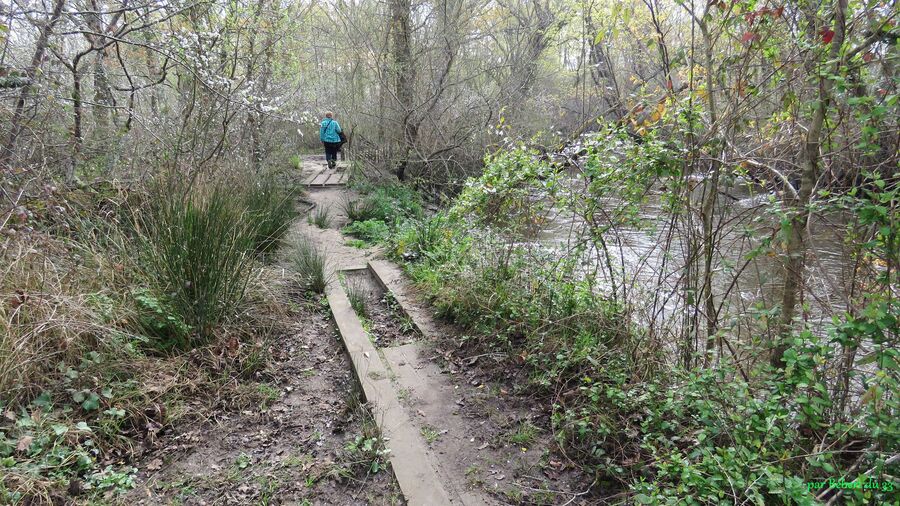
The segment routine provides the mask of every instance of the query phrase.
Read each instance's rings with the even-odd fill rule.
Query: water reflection
[[[757,323],[762,313],[778,305],[782,281],[778,237],[780,194],[765,191],[751,184],[737,184],[720,191],[714,227],[718,230],[713,266],[714,278],[713,291],[721,327],[748,338],[765,327]],[[690,251],[689,242],[700,235],[701,221],[699,215],[673,217],[660,198],[664,192],[660,189],[648,196],[634,220],[611,227],[604,235],[610,255],[616,285],[625,289],[641,323],[652,325],[656,333],[677,335],[684,326],[684,314],[700,310],[687,304],[684,290]],[[810,242],[806,289],[801,315],[815,333],[824,334],[826,325],[833,316],[847,309],[848,280],[852,269],[843,240],[846,228],[845,217],[835,214],[816,217],[810,224]],[[532,239],[533,243],[562,255],[567,253],[577,241],[585,236],[585,221],[568,209],[553,207]],[[613,285],[606,256],[592,247],[585,255],[581,267],[596,278],[599,286],[608,291]],[[610,197],[601,202],[601,212],[594,214],[600,225],[606,220],[617,222],[624,206],[621,199]],[[578,192],[586,185],[576,176],[568,182],[568,191]],[[691,197],[696,211],[702,198],[702,185],[696,185]]]

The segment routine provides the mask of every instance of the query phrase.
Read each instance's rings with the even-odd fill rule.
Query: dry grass
[[[0,254],[0,261],[5,267],[0,274],[0,334],[0,389],[11,402],[33,393],[33,385],[40,382],[40,377],[60,362],[68,361],[84,352],[86,348],[96,347],[99,340],[109,329],[102,323],[103,319],[91,305],[90,300],[98,300],[103,293],[104,276],[102,267],[86,272],[84,268],[76,268],[66,249],[48,237],[40,241],[30,241],[13,244]]]
[[[66,219],[34,224],[35,231],[0,242],[0,413],[0,458],[5,444],[12,443],[14,464],[0,475],[0,504],[11,498],[39,505],[64,500],[69,479],[86,480],[111,456],[127,457],[137,445],[151,447],[162,429],[177,424],[201,423],[220,409],[245,409],[259,405],[262,395],[255,382],[266,378],[271,343],[295,323],[285,309],[284,282],[273,269],[254,269],[241,310],[215,329],[208,344],[186,353],[159,353],[137,328],[133,289],[141,284],[126,226],[118,227],[112,214],[98,215],[95,203],[68,207]],[[96,405],[83,404],[72,396],[82,392],[96,396]],[[47,458],[49,447],[66,449],[62,461]],[[35,451],[14,448],[32,437]],[[89,438],[98,454],[82,445]],[[75,427],[85,421],[90,433]],[[115,213],[123,211],[114,205],[106,210]]]

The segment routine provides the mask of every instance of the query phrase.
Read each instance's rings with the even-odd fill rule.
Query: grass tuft
[[[253,221],[256,229],[256,235],[254,240],[256,250],[260,252],[269,252],[273,250],[279,245],[282,238],[297,215],[294,200],[294,192],[275,179],[273,175],[265,175],[260,180],[247,183],[244,199],[248,212],[248,218]]]
[[[342,203],[342,209],[350,222],[365,221],[373,218],[375,214],[375,208],[374,204],[371,200],[364,198],[355,200],[348,197]]]
[[[327,262],[325,254],[306,236],[299,236],[295,242],[291,256],[292,265],[298,276],[302,285],[306,289],[320,294],[324,292],[330,277],[327,272]]]
[[[346,283],[346,292],[351,306],[361,318],[366,317],[367,316],[366,293],[366,289],[364,283],[358,280],[348,280]]]
[[[312,211],[311,211],[308,217],[308,222],[316,226],[321,229],[325,229],[329,228],[331,222],[330,209],[326,207],[317,207]]]
[[[236,197],[233,189],[223,184],[212,184],[205,188],[189,190],[172,184],[152,187],[146,208],[138,219],[139,240],[143,257],[143,275],[154,286],[158,308],[165,313],[170,312],[184,323],[201,342],[209,339],[215,326],[234,313],[242,300],[249,280],[254,272],[253,266],[259,229],[246,208],[240,194]],[[164,347],[187,348],[194,344],[186,333],[156,334]]]

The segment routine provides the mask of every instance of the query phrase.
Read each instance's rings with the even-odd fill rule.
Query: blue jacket
[[[324,118],[320,124],[320,140],[323,142],[334,143],[338,143],[341,141],[339,134],[342,130],[338,122],[330,118]]]

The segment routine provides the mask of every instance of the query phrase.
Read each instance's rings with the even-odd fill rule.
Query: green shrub
[[[372,187],[365,187],[361,190],[366,194],[357,201],[345,201],[344,210],[351,221],[358,221],[379,220],[393,227],[407,219],[423,217],[424,213],[419,195],[410,187],[400,184]]]
[[[446,234],[449,223],[444,215],[439,214],[430,218],[410,220],[397,229],[395,233],[390,236],[390,252],[393,257],[405,260],[413,260],[432,253],[440,244],[442,236]]]
[[[147,288],[139,288],[132,293],[136,307],[136,325],[143,335],[157,339],[158,346],[163,349],[168,349],[182,346],[187,342],[192,329],[185,323],[180,315],[172,307],[171,303],[164,298],[160,298],[154,295]]]
[[[370,243],[378,243],[387,239],[390,234],[390,230],[387,224],[380,220],[371,219],[364,221],[356,221],[342,228],[342,232],[367,242]]]
[[[166,294],[166,304],[180,321],[193,329],[193,333],[202,341],[210,337],[213,328],[235,312],[244,295],[247,284],[253,273],[253,264],[258,235],[257,221],[245,208],[246,197],[223,184],[216,184],[200,189],[187,189],[177,185],[158,185],[153,188],[146,208],[139,218],[140,244],[143,255],[142,268],[147,280],[154,284],[157,294]],[[184,348],[192,345],[188,338],[181,338],[178,346]]]
[[[300,236],[296,241],[291,256],[292,265],[300,280],[304,288],[317,293],[324,293],[329,280],[326,257],[310,239],[304,236]]]

